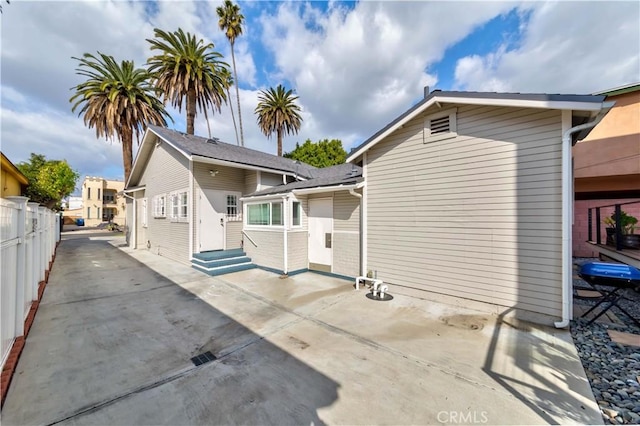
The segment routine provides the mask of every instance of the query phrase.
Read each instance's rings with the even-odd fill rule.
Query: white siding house
[[[564,250],[570,207],[570,150],[563,146],[563,134],[575,125],[597,121],[602,115],[603,97],[468,93],[434,91],[418,104],[357,148],[347,159],[364,167],[366,225],[364,254],[367,270],[391,285],[395,293],[427,297],[465,305],[473,304],[498,314],[513,315],[543,323],[561,322],[570,316],[567,276],[571,276],[571,259]],[[569,147],[574,137],[564,143]],[[578,131],[579,138],[587,133]]]

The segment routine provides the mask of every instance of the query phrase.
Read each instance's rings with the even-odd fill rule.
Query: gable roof
[[[617,87],[594,93],[596,95],[605,95],[608,97],[613,96],[640,91],[640,82],[635,82],[637,83],[633,83]]]
[[[352,164],[347,163],[325,168],[315,169],[316,177],[305,181],[299,181],[290,183],[285,185],[281,185],[252,193],[242,198],[265,196],[268,195],[283,194],[288,192],[306,189],[353,185],[363,181],[362,174],[362,168]]]
[[[434,90],[422,100],[402,114],[357,147],[349,154],[346,161],[350,162],[356,159],[369,149],[410,120],[417,116],[431,106],[437,103],[449,103],[477,105],[540,108],[566,110],[587,111],[596,112],[601,110],[605,96],[599,95],[534,94],[485,92],[444,91]]]
[[[132,168],[131,175],[127,183],[127,187],[138,182],[140,178],[146,162],[146,158],[150,155],[154,140],[154,135],[170,145],[186,158],[192,161],[199,161],[216,160],[227,164],[232,167],[247,168],[255,168],[285,174],[298,176],[305,179],[316,177],[319,169],[305,163],[247,148],[223,142],[217,139],[210,139],[181,132],[154,125],[150,125],[145,133],[139,150]]]
[[[28,179],[4,154],[0,152],[1,160],[1,169],[5,170],[15,178],[20,184],[24,185],[28,185]]]

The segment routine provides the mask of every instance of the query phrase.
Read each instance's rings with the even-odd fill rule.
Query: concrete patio
[[[365,298],[366,290],[355,291],[351,282],[310,273],[283,279],[271,273],[256,269],[214,278],[151,253],[123,248],[124,240],[107,233],[89,232],[64,235],[40,308],[20,360],[2,412],[2,424],[409,424],[597,424],[603,422],[568,332],[513,322],[473,311],[397,295],[391,302],[376,302]],[[208,350],[218,359],[196,367],[189,359]]]

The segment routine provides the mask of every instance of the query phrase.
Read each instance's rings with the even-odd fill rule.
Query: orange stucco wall
[[[575,145],[573,149],[574,163],[574,175],[576,179],[591,178],[611,176],[625,176],[635,182],[634,189],[640,189],[640,181],[636,178],[640,173],[640,90],[620,95],[608,97],[607,101],[614,100],[616,104],[596,127],[591,132],[587,138]],[[608,190],[623,190],[616,186],[614,181],[610,181],[612,185]],[[575,190],[582,192],[578,183]]]

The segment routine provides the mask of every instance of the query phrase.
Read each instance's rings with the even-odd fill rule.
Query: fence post
[[[44,220],[46,207],[38,206],[38,239],[39,245],[38,249],[39,253],[39,263],[37,266],[38,270],[37,270],[39,281],[45,281],[45,272],[47,263],[45,246],[46,248],[46,236],[44,230],[46,225]]]
[[[56,216],[56,222],[55,243],[56,243],[61,240],[60,239],[61,233],[62,213],[57,213]]]
[[[597,244],[601,244],[601,216],[600,207],[596,207],[596,240]]]
[[[28,205],[30,209],[31,223],[28,225],[31,233],[31,240],[29,257],[28,259],[30,263],[30,272],[31,284],[33,287],[33,293],[35,296],[36,301],[38,297],[38,290],[40,278],[39,266],[40,262],[39,258],[40,254],[39,236],[38,229],[38,212],[39,204],[35,202],[30,202]]]
[[[621,217],[621,208],[620,204],[616,204],[615,207],[615,222],[616,248],[618,251],[622,249],[622,240]]]
[[[18,207],[17,236],[19,240],[17,247],[16,266],[16,293],[15,324],[15,337],[24,335],[25,309],[25,285],[27,285],[25,278],[25,273],[28,266],[25,260],[26,251],[25,246],[26,241],[25,236],[26,232],[26,210],[28,198],[19,196],[9,196],[8,199],[15,203]],[[7,268],[9,265],[5,265]]]
[[[592,228],[592,210],[590,207],[588,210],[588,241],[592,242],[592,235],[593,237]]]

